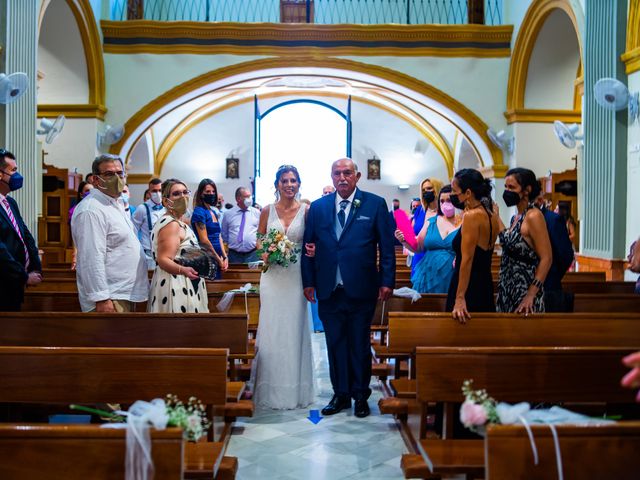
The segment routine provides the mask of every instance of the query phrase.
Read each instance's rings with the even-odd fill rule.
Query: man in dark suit
[[[369,386],[371,374],[370,323],[378,300],[386,300],[391,296],[395,280],[395,259],[393,230],[385,200],[379,196],[357,189],[356,185],[361,175],[352,159],[345,158],[333,162],[331,176],[337,192],[323,197],[312,203],[307,216],[304,238],[305,244],[315,244],[315,256],[302,256],[302,271],[304,294],[308,301],[314,302],[314,293],[319,301],[319,315],[324,325],[332,386],[334,391],[333,400],[321,411],[325,415],[331,415],[351,406],[351,397],[355,400],[354,412],[357,417],[365,417],[370,413],[367,400],[371,392]]]
[[[563,291],[561,282],[563,277],[573,262],[574,256],[573,247],[569,236],[564,218],[546,208],[543,197],[539,196],[535,203],[541,210],[544,216],[549,237],[552,248],[552,264],[546,278],[544,285],[544,290],[545,312],[569,312],[573,311],[573,295]]]
[[[0,273],[0,311],[19,311],[24,298],[24,290],[26,285],[35,285],[41,282],[41,265],[36,244],[31,234],[23,221],[16,201],[6,195],[11,191],[15,191],[22,187],[23,178],[17,171],[17,164],[14,154],[0,148]]]

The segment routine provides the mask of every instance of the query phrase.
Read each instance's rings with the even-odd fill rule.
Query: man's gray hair
[[[111,154],[101,154],[95,158],[92,164],[92,175],[100,175],[100,166],[102,163],[119,161],[121,164],[124,171],[124,162],[119,156]]]

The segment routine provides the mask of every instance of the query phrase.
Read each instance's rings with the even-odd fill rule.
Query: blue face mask
[[[23,185],[23,180],[24,180],[21,174],[17,172],[16,172],[10,176],[10,178],[9,182],[4,182],[8,184],[10,191],[15,191],[20,189]],[[6,172],[2,172],[5,173],[6,175]]]

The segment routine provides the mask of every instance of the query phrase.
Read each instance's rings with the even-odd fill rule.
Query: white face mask
[[[161,204],[162,200],[161,192],[151,192],[150,195],[150,199],[156,204]]]
[[[246,208],[248,208],[252,206],[252,200],[249,196],[249,198],[245,198],[243,202]]]

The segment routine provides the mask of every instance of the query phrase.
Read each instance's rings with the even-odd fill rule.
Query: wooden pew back
[[[490,395],[498,400],[512,403],[521,401],[536,402],[586,402],[633,403],[634,392],[620,386],[620,380],[627,370],[620,359],[639,348],[636,344],[632,347],[455,347],[418,347],[416,352],[417,374],[417,395],[420,402],[462,402],[461,386],[466,379],[474,379],[474,388],[485,388]]]
[[[629,480],[638,478],[640,470],[640,422],[623,422],[612,425],[590,426],[559,425],[555,427],[558,434],[564,478],[587,479],[606,479]],[[509,480],[514,479],[527,480],[550,479],[558,478],[555,447],[551,429],[547,426],[531,426],[538,455],[538,465],[535,465],[531,445],[525,428],[520,425],[496,425],[488,428],[485,440],[486,462],[485,479],[490,480]]]
[[[109,429],[101,428],[97,425],[6,425],[0,425],[0,476],[3,480],[40,480],[44,478],[50,480],[125,479],[126,430],[121,429]],[[182,430],[177,428],[169,428],[163,431],[151,431],[151,438],[155,480],[173,480],[183,478],[183,451]]]
[[[25,347],[0,347],[0,402],[53,404],[88,403],[119,403],[128,404],[140,399],[164,398],[169,392],[185,400],[192,396],[198,397],[205,405],[224,405],[226,401],[226,376],[228,351],[224,349],[144,348]]]
[[[429,347],[447,346],[452,347],[479,346],[494,347],[505,346],[619,346],[640,345],[640,313],[628,314],[609,313],[587,314],[541,314],[528,317],[514,314],[475,314],[467,324],[463,325],[453,320],[449,313],[390,312],[389,317],[388,346],[390,351],[411,354],[417,346]]]
[[[248,345],[248,328],[247,315],[228,313],[192,314],[170,314],[130,313],[103,314],[99,313],[39,313],[22,312],[18,313],[0,313],[0,323],[4,326],[0,346],[100,347],[195,348],[228,348],[231,354],[246,354]]]

